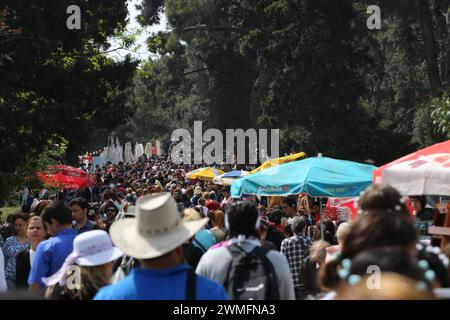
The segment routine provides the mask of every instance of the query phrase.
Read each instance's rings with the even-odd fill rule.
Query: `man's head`
[[[117,207],[115,206],[113,202],[110,201],[105,205],[104,210],[105,215],[106,214],[108,222],[109,221],[114,221],[119,211]]]
[[[47,231],[51,236],[55,236],[57,234],[63,229],[71,227],[72,215],[70,209],[61,201],[54,201],[48,205],[43,211],[42,216],[43,221]]]
[[[76,198],[72,200],[71,200],[69,204],[72,215],[73,220],[74,220],[78,223],[82,223],[86,222],[89,209],[89,204],[87,200],[83,198]]]
[[[284,198],[283,199],[283,209],[285,213],[286,213],[288,217],[293,217],[297,215],[297,202],[295,197],[290,197],[292,196]]]
[[[417,196],[410,196],[409,198],[411,205],[415,212],[419,212],[425,208],[426,204],[426,198],[424,195],[421,195]]]
[[[272,222],[277,226],[281,224],[281,221],[283,217],[283,211],[280,206],[277,206],[268,210],[267,214],[270,222]]]
[[[306,221],[304,217],[300,216],[297,216],[292,219],[291,224],[292,231],[295,235],[302,234],[306,226]]]
[[[230,236],[234,237],[239,235],[252,236],[257,236],[257,232],[256,228],[259,215],[258,211],[256,207],[253,203],[245,201],[241,201],[239,202],[233,203],[227,207],[226,215],[228,220],[230,232]]]

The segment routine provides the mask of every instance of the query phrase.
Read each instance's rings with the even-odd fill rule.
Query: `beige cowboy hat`
[[[175,202],[171,194],[167,193],[159,193],[145,196],[137,201],[136,206],[136,218],[119,220],[113,223],[110,228],[110,233],[113,243],[126,254],[137,259],[147,259],[156,258],[165,254],[171,251],[179,246],[195,235],[196,232],[206,225],[208,218],[204,218],[200,220],[185,222],[182,219]]]

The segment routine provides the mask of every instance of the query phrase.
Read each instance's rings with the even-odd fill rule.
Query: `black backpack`
[[[266,255],[268,252],[258,245],[249,253],[236,244],[233,244],[227,247],[232,256],[232,258],[224,285],[228,293],[229,299],[236,300],[279,300],[279,291],[277,283],[275,271],[272,264]]]

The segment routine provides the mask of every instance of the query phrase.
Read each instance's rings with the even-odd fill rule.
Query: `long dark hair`
[[[369,186],[363,193],[358,202],[359,208],[363,211],[386,211],[399,213],[404,215],[410,218],[409,212],[399,192],[393,187],[389,185],[378,184]]]
[[[336,287],[340,282],[340,278],[337,272],[341,261],[345,258],[351,259],[363,251],[373,248],[385,246],[399,246],[407,250],[415,245],[418,236],[416,228],[409,217],[402,214],[396,214],[389,211],[383,211],[377,210],[376,212],[368,213],[361,216],[354,222],[348,235],[345,240],[340,254],[339,259],[328,262],[319,272],[319,282],[322,287],[331,289]]]

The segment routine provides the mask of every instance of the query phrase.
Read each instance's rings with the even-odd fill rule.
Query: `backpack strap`
[[[191,268],[190,267],[187,273],[186,294],[186,300],[190,301],[195,300],[196,300],[196,275],[193,269]]]
[[[204,254],[206,251],[207,251],[205,247],[194,237],[193,239],[193,243],[194,241],[202,250]]]

